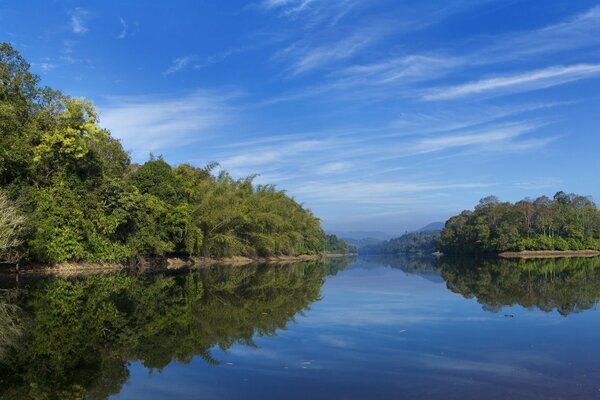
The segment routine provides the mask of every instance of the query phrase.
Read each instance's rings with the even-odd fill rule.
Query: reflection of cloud
[[[347,338],[341,336],[333,335],[319,335],[318,340],[323,343],[330,346],[340,348],[348,348],[353,346],[352,341]]]
[[[508,377],[512,379],[534,379],[539,378],[539,374],[531,370],[524,368],[517,363],[503,363],[492,360],[488,360],[478,361],[465,359],[454,357],[446,357],[427,354],[419,355],[419,361],[422,366],[431,369],[440,369],[450,373],[457,373],[461,374],[465,373],[481,375],[480,374]]]

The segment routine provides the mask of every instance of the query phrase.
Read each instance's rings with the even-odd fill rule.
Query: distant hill
[[[343,238],[343,240],[359,249],[363,248],[367,246],[372,246],[383,242],[383,240],[372,238],[353,239],[351,238]]]
[[[414,253],[432,254],[436,249],[436,244],[440,236],[440,230],[430,230],[428,231],[407,233],[399,237],[361,248],[359,248],[359,252],[365,254],[379,254],[396,255]]]
[[[424,232],[439,231],[443,229],[446,223],[442,222],[433,222],[415,231],[418,232]]]
[[[370,239],[374,239],[382,241],[391,239],[394,236],[384,232],[376,231],[332,231],[327,233],[335,234],[336,236],[345,240],[349,239],[358,240],[369,238]]]

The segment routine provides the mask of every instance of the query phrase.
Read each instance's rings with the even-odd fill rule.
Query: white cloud
[[[396,180],[392,181],[381,181],[377,182],[367,181],[331,182],[312,181],[298,186],[290,191],[305,200],[315,204],[320,203],[338,203],[343,202],[349,204],[379,207],[385,206],[402,207],[408,204],[414,205],[415,198],[407,195],[421,194],[429,192],[472,189],[487,188],[490,184],[480,183],[449,183],[427,182],[411,182]]]
[[[253,149],[247,149],[242,155],[235,155],[224,160],[220,163],[226,168],[237,169],[268,165],[295,156],[299,154],[308,152],[316,149],[322,147],[322,142],[318,140],[303,140],[277,145],[278,146],[257,147]]]
[[[176,98],[170,98],[150,96],[118,97],[111,97],[107,105],[101,108],[101,124],[110,130],[114,136],[122,140],[125,148],[133,153],[134,158],[145,157],[151,152],[159,152],[175,146],[183,146],[190,143],[203,140],[212,135],[214,130],[221,129],[231,121],[233,113],[229,102],[234,98],[235,94],[228,96],[218,95],[205,91],[196,91],[187,95]]]
[[[348,162],[339,161],[325,164],[318,166],[315,170],[316,175],[326,175],[344,172],[349,170],[352,164]]]
[[[120,17],[119,20],[122,27],[122,29],[118,36],[116,37],[119,39],[124,39],[127,35],[127,25],[125,20],[123,19],[125,18]]]
[[[191,62],[193,60],[193,56],[187,55],[189,56],[185,56],[179,57],[173,60],[171,64],[163,73],[165,75],[169,75],[182,70],[186,68]]]
[[[70,11],[71,21],[71,26],[72,30],[75,34],[82,35],[86,34],[89,30],[86,24],[87,20],[89,17],[89,11],[79,7],[74,9]]]
[[[320,24],[334,25],[354,9],[358,6],[363,5],[360,1],[354,0],[338,0],[334,1],[326,0],[265,0],[260,3],[261,8],[267,11],[274,11],[281,17],[289,18],[293,20],[303,18],[308,25],[313,26]]]
[[[322,68],[336,62],[342,61],[350,58],[373,42],[379,35],[378,31],[365,29],[341,40],[332,42],[324,45],[316,45],[312,42],[301,41],[297,42],[281,51],[275,55],[274,59],[281,59],[290,60],[291,64],[288,68],[288,72],[293,76],[305,73],[314,70]]]
[[[498,146],[499,143],[511,143],[512,139],[516,138],[534,130],[539,125],[529,124],[521,124],[517,123],[509,126],[472,132],[473,133],[462,133],[433,137],[420,139],[411,149],[410,151],[418,153],[424,153],[447,150],[453,148],[473,146],[482,146],[486,147],[493,146]]]
[[[544,27],[537,30],[521,32],[502,36],[498,38],[498,43],[487,49],[485,57],[482,54],[481,60],[489,59],[493,60],[507,58],[512,58],[563,51],[572,51],[573,49],[600,44],[600,6],[596,6],[583,13],[576,15],[562,22]]]
[[[46,73],[56,68],[58,66],[54,63],[48,62],[42,62],[38,63],[32,63],[32,66],[38,68],[42,73]]]
[[[427,100],[446,100],[481,94],[499,94],[512,93],[542,89],[582,79],[594,77],[600,74],[600,64],[577,64],[568,66],[556,66],[534,71],[530,71],[509,76],[495,77],[467,83],[455,86],[430,89],[423,94],[422,99]]]
[[[396,82],[403,83],[413,82],[425,79],[431,79],[444,74],[449,70],[464,64],[464,60],[459,58],[447,57],[436,55],[413,54],[409,55],[387,59],[374,63],[363,65],[355,65],[340,70],[336,74],[349,83],[358,82],[364,83],[368,82],[382,84],[388,84]]]

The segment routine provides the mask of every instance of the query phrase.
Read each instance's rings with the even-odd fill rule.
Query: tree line
[[[566,251],[571,250],[600,250],[600,212],[593,201],[588,197],[575,194],[568,194],[562,191],[555,194],[552,198],[542,196],[534,200],[527,199],[514,203],[500,201],[494,196],[483,198],[473,211],[465,211],[449,219],[441,233],[438,249],[448,254],[475,254],[498,253],[507,251],[548,250]]]
[[[325,243],[326,251],[331,254],[339,254],[341,255],[356,254],[357,250],[356,246],[350,245],[344,240],[339,238],[334,234],[325,234]]]
[[[325,251],[325,238],[318,219],[307,209],[273,185],[255,185],[253,176],[237,179],[226,172],[215,173],[217,165],[213,162],[201,168],[186,164],[173,167],[158,156],[141,165],[133,163],[119,141],[99,125],[99,115],[90,101],[67,96],[59,91],[40,85],[39,77],[30,72],[29,65],[11,45],[4,43],[0,45],[0,260],[13,262],[22,259],[32,262],[55,263],[70,260],[87,260],[103,262],[121,262],[143,256],[159,256],[176,253],[181,255],[218,257],[239,255],[258,256],[313,254]]]

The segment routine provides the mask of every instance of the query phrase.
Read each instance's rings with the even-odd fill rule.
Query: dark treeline
[[[362,247],[359,252],[366,254],[377,254],[398,255],[412,253],[426,253],[430,254],[436,252],[436,244],[440,235],[440,231],[427,231],[423,232],[413,232],[407,233],[397,238],[395,238],[378,243]]]
[[[214,175],[215,163],[200,169],[186,164],[173,167],[160,158],[152,158],[143,165],[132,164],[119,141],[111,137],[108,131],[100,127],[97,112],[89,101],[69,97],[56,90],[40,86],[38,77],[29,72],[29,65],[9,44],[0,44],[0,261],[15,261],[22,257],[31,262],[55,263],[70,260],[88,260],[106,262],[120,262],[140,256],[159,256],[171,253],[217,257],[238,255],[257,256],[313,254],[324,251],[324,236],[319,220],[300,204],[272,185],[253,185],[253,177],[235,179],[225,172]]]
[[[497,253],[508,251],[543,250],[600,250],[600,212],[590,198],[578,195],[559,192],[552,199],[543,196],[533,200],[523,200],[516,203],[502,202],[493,196],[482,199],[473,211],[465,211],[447,221],[439,242],[439,248],[442,252],[450,254],[474,254]]]
[[[43,279],[21,283],[21,287],[0,291],[0,399],[106,399],[119,392],[128,379],[130,362],[139,362],[148,369],[162,369],[173,361],[188,363],[197,355],[210,365],[219,365],[218,348],[224,351],[236,344],[254,347],[253,337],[275,335],[320,297],[320,290],[326,275],[342,269],[348,264],[344,259],[336,259],[334,264],[311,262],[282,266],[216,266],[178,275],[152,275],[111,274],[79,279]]]

